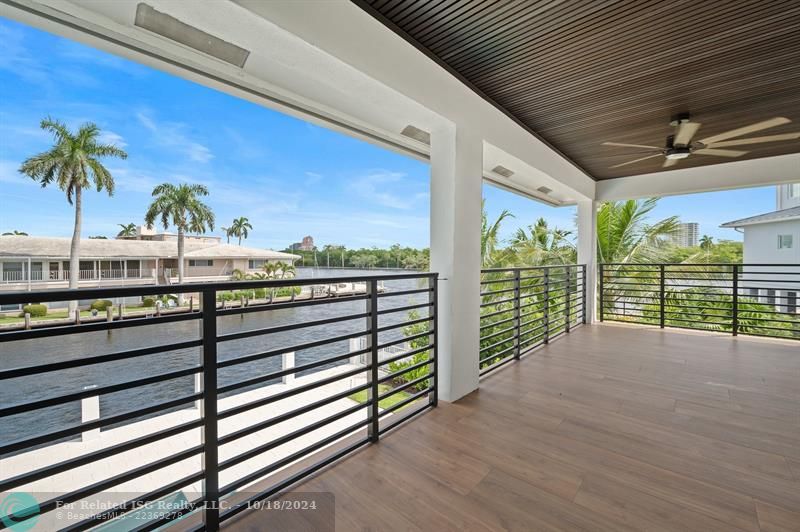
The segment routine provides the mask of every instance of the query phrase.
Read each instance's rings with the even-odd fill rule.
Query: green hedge
[[[142,306],[147,307],[154,307],[155,305],[155,298],[151,297],[143,297],[142,300]]]
[[[43,317],[47,315],[48,309],[46,305],[42,304],[31,304],[23,306],[23,314],[30,314],[31,317]]]
[[[108,300],[96,300],[90,304],[90,310],[104,311],[108,308],[113,306],[112,301]]]

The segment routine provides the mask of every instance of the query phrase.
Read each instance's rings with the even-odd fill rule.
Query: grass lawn
[[[68,309],[58,309],[56,310],[49,310],[47,315],[43,317],[32,317],[30,321],[35,322],[49,320],[67,319],[68,313]],[[24,317],[17,315],[0,316],[0,325],[20,324],[24,324]],[[144,311],[149,312],[155,312],[155,307],[145,307],[138,305],[124,305],[125,314]],[[87,310],[82,310],[80,314],[82,318],[88,318],[92,317],[91,311]],[[105,311],[98,311],[98,317],[105,317]],[[114,306],[114,316],[117,317],[118,308]]]
[[[412,395],[404,391],[400,391],[380,401],[379,402],[379,407],[385,409],[390,407],[402,401]],[[368,390],[363,390],[349,396],[350,399],[362,404],[369,402]],[[392,389],[389,385],[383,384],[379,384],[379,394],[384,394]],[[411,405],[411,403],[399,409],[398,411]]]

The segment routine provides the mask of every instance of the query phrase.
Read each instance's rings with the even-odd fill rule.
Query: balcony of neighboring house
[[[68,287],[70,276],[70,263],[69,259],[15,258],[3,257],[0,261],[0,284],[3,290],[59,289]],[[153,284],[156,278],[155,261],[144,259],[133,260],[83,260],[79,261],[78,281],[79,287],[106,286],[113,286],[131,284]]]

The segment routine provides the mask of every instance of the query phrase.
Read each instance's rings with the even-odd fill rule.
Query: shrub
[[[224,291],[226,292],[219,292],[217,295],[217,301],[230,301],[234,300],[234,293],[229,291]]]
[[[142,306],[147,307],[151,307],[155,306],[155,299],[152,297],[143,297],[142,300]]]
[[[96,310],[100,312],[104,311],[108,308],[113,306],[112,301],[108,300],[96,300],[90,304],[90,310]]]
[[[46,305],[42,304],[31,304],[23,306],[23,314],[30,314],[31,317],[43,317],[47,315],[48,310]]]
[[[259,299],[263,299],[267,297],[267,289],[263,288],[256,288],[254,291],[254,297]]]
[[[294,291],[294,295],[299,295],[301,291],[301,287],[282,287],[277,289],[276,295],[279,297],[284,297],[291,296]]]

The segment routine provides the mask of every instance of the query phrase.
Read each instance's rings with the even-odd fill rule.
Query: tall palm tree
[[[213,231],[214,223],[214,215],[210,207],[201,201],[199,197],[208,195],[208,190],[205,186],[198,184],[178,184],[164,183],[154,188],[152,194],[154,198],[145,215],[145,221],[148,228],[152,228],[156,218],[160,218],[161,223],[166,230],[171,223],[177,230],[178,236],[178,268],[179,284],[184,282],[184,237],[186,232],[203,233],[208,229]],[[179,304],[183,304],[183,294],[179,294]]]
[[[232,232],[231,228],[222,226],[219,228],[225,233],[226,237],[226,243],[230,244],[230,237],[232,236]]]
[[[117,237],[132,237],[136,236],[137,232],[137,227],[135,223],[130,223],[126,224],[117,224],[122,228],[117,235]]]
[[[118,157],[124,159],[128,156],[125,151],[111,144],[98,143],[100,128],[92,123],[82,124],[74,134],[64,123],[47,117],[40,124],[40,128],[54,135],[54,145],[48,150],[26,159],[20,167],[19,172],[35,180],[43,187],[55,183],[66,195],[68,203],[75,206],[75,218],[70,253],[69,288],[74,289],[78,288],[79,270],[80,238],[82,221],[82,193],[84,188],[93,187],[99,192],[105,189],[110,197],[114,193],[114,180],[111,174],[99,160],[103,157]],[[69,306],[69,316],[73,318],[77,307],[77,301],[70,301]]]
[[[713,237],[712,237],[708,235],[703,235],[700,240],[699,244],[701,249],[702,249],[706,251],[710,251],[713,247]]]
[[[605,263],[639,263],[656,262],[663,256],[668,238],[678,230],[679,220],[677,216],[669,217],[652,224],[647,223],[647,218],[658,202],[657,197],[644,200],[632,200],[603,203],[597,213],[598,255],[598,261]]]
[[[574,247],[567,239],[572,232],[556,228],[551,230],[545,218],[539,218],[534,225],[528,226],[527,230],[519,227],[512,240],[511,245],[516,255],[516,260],[520,266],[527,266],[551,263],[564,263],[573,262]]]
[[[489,223],[484,201],[482,201],[482,217],[481,240],[481,249],[482,267],[487,268],[499,265],[503,260],[505,253],[498,252],[499,236],[499,231],[502,223],[505,219],[515,217],[507,210],[503,210],[494,222]]]
[[[238,245],[241,246],[242,238],[246,239],[248,236],[248,230],[252,230],[253,228],[249,222],[248,218],[244,217],[240,217],[233,220],[230,230],[232,236],[238,237]]]
[[[2,236],[29,236],[28,233],[22,231],[16,230],[12,230],[14,231],[2,233]]]

